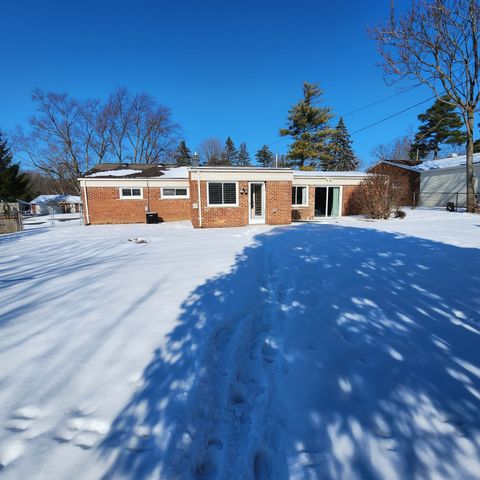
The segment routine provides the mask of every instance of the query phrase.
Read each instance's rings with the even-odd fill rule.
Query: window
[[[143,197],[143,190],[140,188],[120,188],[120,198],[123,199],[142,199]]]
[[[188,192],[188,188],[184,187],[183,188],[175,187],[163,188],[161,190],[161,198],[170,198],[174,199],[183,198],[189,198]]]
[[[307,206],[308,204],[308,196],[307,194],[308,190],[306,186],[293,186],[292,189],[292,205],[297,206]]]
[[[237,182],[208,182],[208,206],[238,206],[237,199]]]

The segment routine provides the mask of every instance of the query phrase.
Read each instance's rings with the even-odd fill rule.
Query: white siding
[[[421,172],[420,181],[420,198],[419,205],[425,207],[445,207],[447,202],[456,202],[458,198],[458,205],[465,205],[466,201],[466,170],[465,166],[460,166],[462,167],[434,170]],[[480,163],[473,166],[476,177],[476,193],[479,193],[479,187],[478,178],[480,174]]]

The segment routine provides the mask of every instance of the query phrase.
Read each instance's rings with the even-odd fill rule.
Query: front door
[[[265,223],[265,186],[264,182],[249,182],[249,223]]]
[[[340,217],[340,187],[315,187],[315,202],[314,207],[315,211],[314,214],[316,218],[327,217]]]

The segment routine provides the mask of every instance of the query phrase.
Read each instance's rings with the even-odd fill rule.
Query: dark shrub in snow
[[[396,209],[397,210],[404,195],[405,188],[407,187],[405,178],[400,176],[373,174],[364,179],[349,199],[349,210],[353,213],[365,215],[367,218],[378,219],[388,219]]]

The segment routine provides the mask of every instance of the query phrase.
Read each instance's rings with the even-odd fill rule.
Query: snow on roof
[[[180,179],[178,178],[187,179],[189,176],[189,168],[185,166],[181,166],[183,167],[176,167],[170,168],[164,171],[162,177],[163,178],[171,178]]]
[[[134,164],[136,165],[122,164],[115,165],[113,164],[99,164],[85,174],[85,178],[159,178],[188,179],[189,168],[185,166],[179,167],[173,167],[157,164]],[[134,168],[126,168],[130,166]]]
[[[419,171],[428,171],[441,169],[448,168],[453,168],[461,166],[466,165],[466,155],[459,156],[455,156],[436,160],[429,160],[422,163],[416,166]],[[474,163],[480,163],[480,153],[476,153],[478,154],[474,154],[473,159]]]
[[[359,171],[306,171],[296,170],[292,173],[296,176],[303,177],[301,176],[307,177],[311,176],[316,177],[320,176],[323,177],[355,177],[368,175],[367,173]]]
[[[82,204],[81,200],[79,196],[67,195],[40,195],[34,199],[29,203],[34,204],[41,204],[62,203],[75,203]]]
[[[109,170],[92,173],[88,175],[85,176],[90,177],[109,176],[116,177],[120,177],[142,173],[142,171],[140,170],[128,169],[119,169],[117,170]]]
[[[424,172],[464,166],[466,163],[466,155],[462,155],[458,156],[454,156],[435,160],[428,160],[414,166],[408,165],[403,164],[392,161],[380,161],[382,163],[413,171],[418,172]],[[473,157],[473,163],[480,163],[480,153],[476,153]]]

